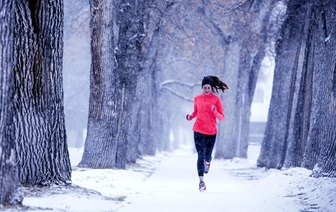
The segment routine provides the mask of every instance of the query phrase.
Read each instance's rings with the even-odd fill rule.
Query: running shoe
[[[202,181],[200,181],[199,186],[199,191],[202,192],[206,190],[206,186],[204,182]]]

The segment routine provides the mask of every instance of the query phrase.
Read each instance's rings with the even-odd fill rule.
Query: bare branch
[[[191,99],[187,97],[185,97],[185,96],[180,94],[176,92],[172,89],[167,87],[163,87],[160,89],[165,89],[169,91],[175,95],[183,99],[184,100],[188,101],[189,102],[193,102],[193,99]]]
[[[163,89],[163,86],[171,84],[177,84],[182,85],[187,87],[192,88],[196,86],[199,86],[200,84],[201,83],[191,84],[187,83],[177,80],[167,80],[163,82],[160,85],[160,89]]]

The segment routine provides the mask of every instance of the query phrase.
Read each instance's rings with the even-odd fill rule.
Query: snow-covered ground
[[[213,160],[209,174],[205,175],[205,180],[207,187],[207,191],[200,193],[198,189],[198,180],[196,168],[196,155],[192,145],[188,145],[170,153],[159,153],[155,157],[145,156],[135,164],[129,166],[127,170],[95,169],[76,168],[81,156],[82,150],[70,149],[71,160],[73,165],[72,184],[66,187],[58,187],[25,189],[25,198],[23,202],[24,207],[13,209],[0,208],[0,210],[9,211],[66,211],[82,212],[86,211],[151,212],[196,212],[201,211],[224,212],[276,212],[280,211],[291,212],[336,212],[336,179],[326,178],[317,179],[309,177],[310,171],[302,168],[295,168],[287,170],[265,170],[254,166],[261,146],[249,146],[249,159]]]

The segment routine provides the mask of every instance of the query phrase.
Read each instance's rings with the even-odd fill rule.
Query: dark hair
[[[204,85],[203,82],[207,84],[209,84],[205,82],[211,82],[211,88],[214,93],[218,93],[218,90],[221,90],[224,94],[224,91],[229,89],[228,85],[222,81],[216,76],[212,76],[210,75],[205,77],[204,77],[202,82],[202,86]],[[212,79],[212,83],[211,80],[208,79],[210,78]]]

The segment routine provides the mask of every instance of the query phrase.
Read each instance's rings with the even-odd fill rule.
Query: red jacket
[[[197,117],[196,121],[193,127],[193,131],[198,132],[203,134],[212,135],[217,134],[217,124],[216,119],[217,117],[220,121],[224,119],[224,109],[222,105],[221,99],[217,96],[211,92],[207,95],[203,94],[197,95],[194,99],[194,110],[193,112],[190,116],[190,120],[196,117]],[[214,110],[212,110],[212,106],[214,106],[217,108]]]

